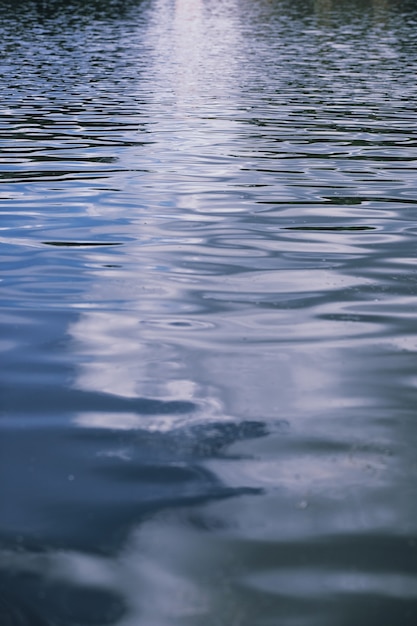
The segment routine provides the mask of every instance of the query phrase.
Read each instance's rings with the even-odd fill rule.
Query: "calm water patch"
[[[73,0],[1,1],[0,206],[0,346],[2,358],[0,417],[0,621],[7,626],[348,626],[414,626],[417,619],[416,426],[417,302],[416,224],[417,190],[417,9],[412,0]]]

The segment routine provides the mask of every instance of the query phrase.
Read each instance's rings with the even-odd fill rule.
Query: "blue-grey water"
[[[417,3],[404,0],[0,0],[0,320],[1,378],[0,421],[0,625],[8,626],[415,626],[417,611]]]

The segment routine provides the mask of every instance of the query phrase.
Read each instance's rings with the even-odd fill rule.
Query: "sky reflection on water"
[[[409,2],[378,0],[346,2],[166,0],[68,3],[0,3],[4,91],[0,121],[2,223],[0,237],[2,268],[1,346],[3,354],[1,421],[2,496],[0,525],[0,609],[13,626],[38,620],[54,626],[295,625],[414,625],[417,613],[414,426],[416,374],[414,210],[416,204],[415,7]]]

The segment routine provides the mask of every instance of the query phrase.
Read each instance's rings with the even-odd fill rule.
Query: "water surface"
[[[404,0],[244,0],[44,1],[0,2],[1,79],[0,140],[1,364],[0,615],[7,626],[264,626],[413,626],[417,620],[416,401],[417,328],[416,324],[417,14],[415,3]]]

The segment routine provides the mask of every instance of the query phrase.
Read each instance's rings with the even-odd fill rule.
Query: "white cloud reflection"
[[[360,575],[332,570],[325,573],[307,568],[270,568],[257,562],[257,547],[262,541],[317,540],[341,533],[401,532],[400,515],[392,488],[396,467],[392,468],[389,446],[391,427],[378,419],[378,398],[370,408],[364,404],[365,393],[354,389],[361,352],[344,352],[351,365],[340,362],[337,342],[342,335],[346,344],[359,329],[354,320],[318,319],[322,311],[340,312],[338,302],[310,308],[312,315],[299,317],[297,308],[258,308],[251,317],[243,294],[249,290],[254,307],[280,288],[286,298],[315,292],[361,288],[364,279],[324,269],[275,271],[241,272],[223,279],[195,274],[185,262],[181,248],[186,237],[180,225],[174,228],[172,206],[193,214],[204,211],[204,190],[225,191],[219,176],[222,166],[220,145],[230,140],[231,126],[218,121],[205,127],[203,108],[208,98],[227,114],[227,83],[231,79],[237,34],[226,13],[214,26],[202,0],[176,0],[172,16],[169,1],[158,2],[153,30],[149,34],[158,58],[166,61],[153,71],[155,80],[163,82],[174,112],[173,117],[156,119],[152,136],[165,156],[158,163],[149,148],[149,174],[128,179],[128,193],[146,204],[148,188],[160,188],[160,203],[153,201],[146,216],[131,223],[133,243],[125,246],[124,267],[114,271],[111,282],[104,279],[109,274],[98,268],[89,298],[69,332],[80,361],[73,383],[77,389],[113,395],[121,399],[152,398],[163,401],[186,400],[193,403],[196,411],[186,415],[141,415],[133,411],[81,412],[73,420],[81,427],[128,430],[141,429],[164,432],[199,421],[239,419],[265,421],[272,427],[283,417],[299,429],[287,447],[271,439],[239,443],[230,449],[238,459],[218,459],[204,463],[223,484],[233,488],[258,488],[266,492],[209,506],[201,512],[208,525],[212,516],[225,531],[207,533],[192,527],[181,511],[154,518],[133,531],[127,544],[112,560],[73,552],[50,557],[53,576],[114,590],[124,597],[128,610],[117,626],[163,626],[211,624],[248,624],[240,608],[248,588],[270,594],[322,596],[357,593],[416,598],[417,580],[412,576],[362,571]],[[197,326],[203,317],[189,295],[197,279],[200,292],[213,306],[209,324]],[[365,431],[355,428],[355,410],[374,414],[367,420],[365,436],[375,444],[367,449],[356,440]],[[116,447],[105,452],[128,464],[131,459]],[[206,160],[204,171],[189,160],[193,153]],[[194,261],[201,261],[200,241],[193,240]],[[289,340],[274,342],[274,327]],[[170,32],[171,56],[162,40]],[[352,409],[345,419],[338,419],[341,409]],[[281,240],[283,248],[293,249],[294,242]],[[97,252],[91,252],[92,265],[99,265]],[[233,311],[219,305],[234,301]],[[256,345],[250,344],[252,330],[256,330]],[[220,58],[228,60],[228,68],[217,64]],[[155,102],[156,117],[163,109]],[[226,199],[223,209],[233,212]],[[114,300],[120,307],[105,306]],[[180,326],[186,319],[195,325]]]

